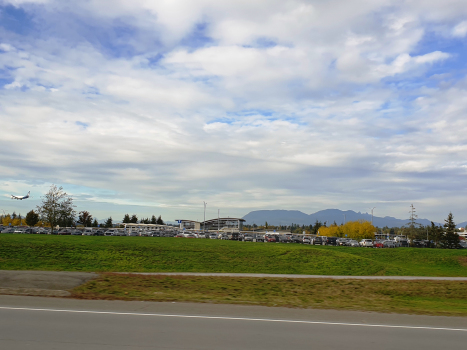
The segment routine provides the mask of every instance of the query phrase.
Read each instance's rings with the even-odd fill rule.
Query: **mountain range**
[[[278,226],[285,226],[293,224],[302,225],[314,225],[317,220],[322,223],[326,222],[329,225],[335,222],[339,225],[345,222],[361,220],[371,221],[371,214],[352,211],[352,210],[343,211],[338,209],[325,209],[312,214],[306,214],[297,210],[261,210],[253,211],[244,216],[245,224],[249,224],[264,225],[266,221],[269,225]],[[373,224],[377,227],[401,227],[408,224],[409,219],[398,219],[390,216],[382,217],[373,216]],[[431,221],[427,219],[417,219],[416,222],[424,226],[431,225]],[[458,227],[465,227],[467,222],[463,222],[456,225]],[[441,225],[443,224],[435,222],[436,225]]]

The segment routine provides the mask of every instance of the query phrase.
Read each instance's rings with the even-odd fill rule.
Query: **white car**
[[[373,247],[373,241],[370,239],[362,239],[359,243],[361,247]]]
[[[83,231],[83,235],[86,236],[92,236],[93,234],[92,229],[86,229]]]
[[[351,240],[353,239],[347,241],[347,246],[355,247],[359,247],[360,245],[358,244],[360,243],[355,240]]]

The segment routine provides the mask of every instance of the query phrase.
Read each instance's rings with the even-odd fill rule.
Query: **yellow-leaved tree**
[[[344,237],[358,240],[363,239],[374,239],[375,237],[376,228],[368,221],[360,220],[358,221],[352,221],[348,222],[344,225],[336,226],[338,225],[332,225],[328,227],[320,227],[319,232],[319,236],[338,237]]]

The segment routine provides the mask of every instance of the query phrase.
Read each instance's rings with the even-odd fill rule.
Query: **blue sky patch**
[[[187,47],[194,50],[214,43],[213,39],[207,35],[208,27],[208,23],[200,23],[195,25],[195,26],[191,32],[181,40],[180,45]]]
[[[29,14],[23,9],[19,7],[18,8],[11,5],[5,6],[0,6],[0,26],[7,30],[21,35],[25,35],[31,32],[34,28],[33,17]]]
[[[78,121],[76,121],[75,124],[83,128],[83,129],[87,129],[89,126],[89,124],[84,122]]]

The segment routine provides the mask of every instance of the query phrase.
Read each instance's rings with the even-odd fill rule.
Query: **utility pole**
[[[371,223],[373,226],[373,210],[377,207],[372,207],[374,208],[368,208],[371,209]]]
[[[205,215],[206,207],[207,203],[203,201],[204,205],[204,215],[203,228],[203,232],[205,232]]]
[[[219,228],[220,230],[219,225],[219,217],[220,209],[218,209],[218,234],[219,232]]]

